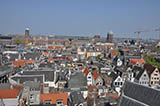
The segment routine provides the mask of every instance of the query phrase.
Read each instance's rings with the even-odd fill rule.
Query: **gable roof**
[[[151,73],[157,68],[149,64],[144,64],[144,69],[147,70],[148,74],[151,75]]]
[[[63,100],[63,104],[66,105],[68,104],[68,94],[66,93],[51,93],[53,94],[49,93],[51,94],[42,94],[40,95],[40,99],[43,103],[44,102],[47,100],[51,100],[52,104],[56,104],[57,100]]]
[[[135,79],[139,80],[142,75],[143,74],[145,70],[141,69],[135,78]]]

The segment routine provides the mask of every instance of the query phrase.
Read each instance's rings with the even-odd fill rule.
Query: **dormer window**
[[[47,100],[46,99],[45,104],[51,104],[51,100]]]
[[[63,100],[57,100],[57,104],[60,105],[64,104],[63,103]]]

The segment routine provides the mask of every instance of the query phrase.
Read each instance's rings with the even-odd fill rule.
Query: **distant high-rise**
[[[107,34],[106,42],[112,43],[113,41],[113,33],[111,29]]]
[[[25,42],[26,52],[28,49],[28,44],[29,32],[29,28],[26,28],[25,31]]]

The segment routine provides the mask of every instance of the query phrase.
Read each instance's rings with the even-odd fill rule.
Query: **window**
[[[119,81],[122,79],[118,78],[118,82]]]
[[[46,99],[45,104],[51,104],[51,100],[47,100]]]
[[[118,82],[118,85],[120,85],[120,82]]]
[[[90,75],[88,78],[89,79],[91,79]]]
[[[123,82],[121,82],[121,85],[123,85]]]
[[[115,85],[117,85],[117,82],[115,82]]]
[[[48,84],[44,84],[44,87],[48,87],[50,85]]]
[[[33,94],[31,94],[30,97],[30,99],[34,99]]]
[[[57,100],[57,103],[58,105],[63,104],[63,100]]]

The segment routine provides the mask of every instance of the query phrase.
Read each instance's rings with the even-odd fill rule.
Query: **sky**
[[[108,31],[111,30],[114,32],[114,37],[137,37],[137,33],[133,33],[137,30],[151,30],[155,29],[160,28],[160,0],[0,0],[0,33],[3,34],[13,33],[24,34],[25,28],[30,27],[30,34],[37,34],[70,35],[73,36],[94,36],[96,33],[102,36],[106,36]],[[157,37],[158,33],[156,32],[145,32],[141,35],[148,38]]]

